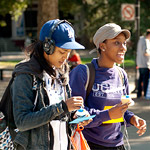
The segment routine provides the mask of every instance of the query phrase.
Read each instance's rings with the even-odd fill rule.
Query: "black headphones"
[[[67,23],[72,26],[72,24],[66,20],[60,20],[54,24],[51,28],[49,35],[49,37],[45,37],[45,40],[43,42],[43,48],[47,55],[52,55],[54,53],[55,47],[55,42],[52,38],[52,35],[54,31],[58,26],[59,24],[63,23]]]

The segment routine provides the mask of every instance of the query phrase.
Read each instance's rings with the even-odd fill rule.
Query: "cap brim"
[[[82,45],[74,41],[75,42],[72,41],[70,42],[66,42],[65,44],[63,43],[55,43],[56,46],[64,49],[84,49],[86,48]]]
[[[129,39],[130,37],[130,31],[125,29],[123,29],[117,32],[112,36],[111,36],[107,39],[112,39],[119,35],[121,33],[123,33],[124,34],[126,39]]]
[[[123,29],[121,33],[124,33],[126,37],[126,39],[129,39],[130,37],[130,31],[129,31],[125,29]]]

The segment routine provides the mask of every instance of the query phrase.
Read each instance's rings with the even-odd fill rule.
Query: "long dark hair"
[[[36,58],[40,65],[42,69],[46,71],[52,78],[53,79],[57,78],[56,77],[56,72],[54,68],[53,70],[53,67],[49,65],[45,58],[44,57],[44,52],[43,45],[42,41],[35,41],[35,42],[28,46],[25,50],[25,51],[29,56],[30,54],[30,57],[34,56]],[[61,78],[63,82],[64,85],[68,84],[69,78],[68,74],[69,72],[69,67],[67,63],[65,63],[62,67],[62,68],[58,70],[61,76]]]

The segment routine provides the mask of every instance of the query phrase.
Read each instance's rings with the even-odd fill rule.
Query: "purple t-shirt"
[[[124,95],[129,94],[127,74],[121,67],[118,71],[117,65],[112,68],[103,68],[99,67],[97,63],[97,59],[93,59],[92,62],[94,64],[95,70],[95,79],[94,84],[90,93],[86,101],[87,107],[84,108],[91,114],[89,115],[96,115],[96,116],[91,123],[87,125],[83,131],[83,133],[86,139],[91,142],[101,145],[109,147],[115,147],[123,144],[123,135],[121,131],[121,127],[122,123],[115,123],[103,124],[104,121],[106,121],[110,120],[108,109],[104,110],[105,107],[113,106],[121,102],[121,95],[124,94]],[[82,96],[85,101],[86,95],[86,91],[85,87],[87,82],[87,69],[85,65],[78,65],[77,67],[73,69],[70,73],[70,85],[72,89],[72,96]],[[124,118],[126,121],[128,127],[130,125],[129,121],[130,119],[134,114],[130,111],[126,111]],[[123,74],[124,77],[123,80],[119,74],[119,71],[120,69]]]

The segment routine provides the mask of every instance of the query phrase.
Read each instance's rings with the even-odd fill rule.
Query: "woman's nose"
[[[127,48],[125,44],[121,44],[121,47],[123,51],[127,51]]]

